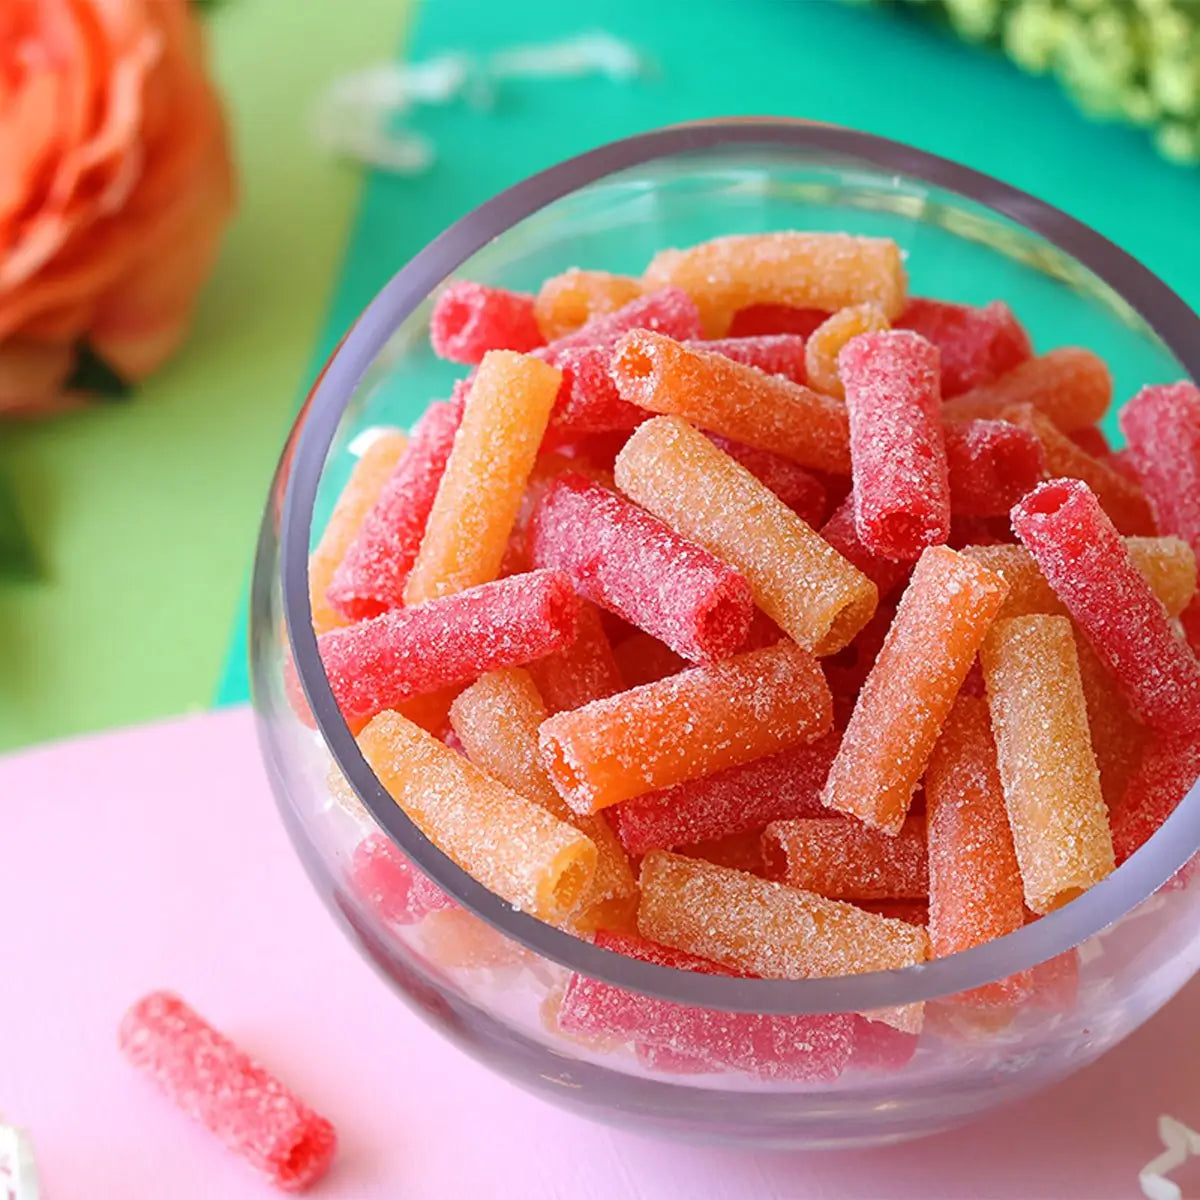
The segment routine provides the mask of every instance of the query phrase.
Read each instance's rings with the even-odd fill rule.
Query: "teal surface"
[[[655,61],[652,77],[623,87],[601,80],[505,85],[489,110],[458,106],[422,111],[411,123],[438,145],[438,163],[427,176],[414,180],[375,175],[367,186],[328,323],[313,362],[320,362],[355,316],[397,267],[444,227],[503,187],[553,162],[609,140],[665,124],[722,115],[785,115],[836,123],[899,139],[997,176],[1054,204],[1088,223],[1143,261],[1195,307],[1200,306],[1200,173],[1163,162],[1137,130],[1087,122],[1049,81],[1025,76],[1002,58],[966,46],[911,15],[849,6],[830,0],[810,2],[699,0],[661,2],[528,0],[520,5],[480,5],[469,0],[428,0],[407,43],[413,61],[454,49],[483,54],[496,47],[557,39],[600,27],[632,44]],[[240,621],[217,702],[237,702],[246,696],[244,617]]]

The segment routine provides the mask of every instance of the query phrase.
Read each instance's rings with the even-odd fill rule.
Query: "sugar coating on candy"
[[[800,979],[845,975],[900,968],[925,961],[929,950],[926,930],[870,913],[852,904],[829,899],[773,881],[663,851],[653,851],[642,861],[638,930],[645,937],[719,963],[733,970],[767,978]],[[898,1019],[905,1020],[914,1014],[904,1013]]]
[[[894,322],[894,327],[916,331],[939,348],[941,359],[941,384],[943,397],[949,399],[999,378],[1032,357],[1033,351],[1029,337],[1006,303],[997,300],[980,307],[914,297]]]
[[[554,365],[563,372],[563,379],[549,424],[547,436],[551,444],[590,433],[629,431],[646,418],[646,412],[622,398],[609,372],[614,350],[610,342],[591,345],[569,346],[555,352],[552,357]]]
[[[348,880],[351,890],[386,922],[401,925],[415,925],[430,913],[454,906],[454,901],[408,861],[385,833],[375,833],[360,841],[352,854]]]
[[[853,338],[861,334],[886,330],[890,328],[887,316],[877,304],[867,303],[844,308],[831,315],[809,338],[805,347],[805,361],[808,383],[817,390],[840,399],[844,397],[844,388],[838,364],[838,358],[843,347]]]
[[[738,974],[722,965],[656,942],[634,933],[622,933],[601,929],[594,934],[593,943],[598,947],[639,960],[674,969],[695,971],[700,973],[729,976]]]
[[[1180,616],[1181,625],[1185,636],[1194,653],[1200,656],[1200,596],[1195,596],[1182,612]]]
[[[548,342],[575,331],[593,318],[614,312],[642,295],[642,285],[639,279],[603,271],[572,268],[548,279],[541,285],[534,302],[534,313],[541,333]]]
[[[820,802],[820,793],[837,749],[839,737],[835,732],[807,745],[623,802],[609,811],[618,836],[629,854],[638,858],[654,848],[668,849],[721,839],[785,818],[828,815]]]
[[[845,474],[850,468],[848,423],[843,405],[831,398],[781,376],[770,375],[722,355],[689,347],[662,335],[637,329],[618,340],[611,363],[611,374],[623,399],[651,412],[684,418],[706,429],[755,447],[783,455],[802,465]]]
[[[832,816],[771,821],[763,833],[765,858],[771,875],[783,882],[835,900],[924,898],[930,889],[924,818],[913,814],[895,836],[886,835],[854,821]]]
[[[899,560],[914,560],[926,546],[945,543],[950,529],[950,496],[946,454],[941,426],[938,353],[934,345],[907,330],[860,334],[845,345],[838,358],[849,415],[856,529],[860,540],[872,553]]]
[[[566,919],[590,892],[598,855],[594,843],[576,828],[479,770],[471,762],[396,713],[384,712],[375,717],[357,738],[361,752],[395,802],[436,846],[479,882],[515,907],[553,923]]]
[[[897,833],[902,825],[918,783],[952,705],[1007,590],[1002,579],[953,550],[935,546],[924,552],[904,593],[883,646],[860,693],[824,790],[824,804],[886,832]]]
[[[1147,725],[1169,731],[1200,730],[1200,663],[1169,620],[1164,606],[1133,562],[1123,540],[1086,483],[1063,478],[1043,484],[1012,509],[1013,529],[1037,561],[1041,571],[1118,684],[1136,717]]]
[[[405,604],[416,604],[496,579],[562,378],[562,372],[532,357],[504,351],[488,351],[476,373],[447,465],[439,484],[419,550],[404,590]]]
[[[578,593],[655,636],[684,657],[700,663],[730,656],[744,643],[755,604],[745,577],[701,547],[676,533],[663,522],[614,493],[575,473],[558,476],[545,492],[531,522],[528,544],[532,565],[566,571]]]
[[[743,444],[716,434],[708,434],[709,439],[719,448],[742,465],[807,524],[815,528],[822,522],[828,510],[827,493],[824,485],[818,477],[790,460],[772,452]]]
[[[370,620],[323,634],[318,640],[319,654],[337,702],[346,720],[360,720],[422,694],[469,681],[496,667],[519,665],[568,646],[574,638],[579,601],[564,573],[540,571],[514,576],[410,608],[394,609]]]
[[[1113,844],[1117,863],[1122,864],[1157,831],[1183,798],[1200,779],[1200,738],[1184,739],[1160,736],[1151,740],[1136,770],[1128,782],[1125,793],[1112,815]]]
[[[877,915],[903,921],[908,924],[929,927],[929,905],[927,901],[919,900],[854,900],[855,905]]]
[[[733,315],[726,336],[731,337],[748,337],[789,333],[808,337],[831,315],[823,309],[802,308],[773,304],[754,304],[737,310]]]
[[[625,494],[686,537],[698,543],[740,571],[748,580],[757,605],[802,647],[832,654],[850,642],[872,615],[878,595],[870,580],[839,554],[747,470],[678,418],[656,418],[638,428],[618,457],[614,473],[617,484]]]
[[[1041,915],[1064,905],[1110,873],[1114,867],[1111,835],[1091,741],[1070,620],[1058,616],[1032,615],[997,622],[984,644],[981,654],[1001,781],[1027,906]]]
[[[820,529],[820,535],[827,543],[875,584],[881,598],[889,595],[903,584],[912,572],[910,563],[882,557],[869,550],[859,538],[855,521],[855,504],[852,496],[847,496]]]
[[[735,361],[773,375],[781,375],[801,385],[806,382],[805,351],[805,338],[795,334],[777,334],[752,337],[728,337],[710,340],[692,339],[683,343],[691,348],[722,355]]]
[[[1037,436],[1043,448],[1046,475],[1052,478],[1066,477],[1081,480],[1089,486],[1120,532],[1126,535],[1152,535],[1155,531],[1155,523],[1147,500],[1140,487],[1105,462],[1092,456],[1056,427],[1051,420],[1029,405],[1019,405],[1005,410],[1004,419],[1025,428]]]
[[[947,420],[978,419],[999,419],[1007,406],[1028,403],[1048,417],[1061,431],[1068,432],[1097,423],[1105,415],[1112,398],[1112,380],[1106,363],[1092,351],[1066,346],[1022,363],[991,383],[982,385],[945,402],[942,413]]]
[[[527,667],[550,714],[576,708],[593,700],[605,698],[622,690],[626,685],[597,610],[591,604],[581,604],[574,639],[563,648],[530,662]]]
[[[554,363],[559,353],[572,347],[595,345],[612,345],[623,335],[634,330],[649,330],[677,340],[697,338],[701,335],[699,314],[695,304],[685,291],[673,287],[665,287],[646,292],[615,311],[592,318],[574,332],[558,338],[537,352],[537,356]]]
[[[407,444],[407,437],[398,430],[386,430],[381,432],[363,452],[341,494],[317,545],[309,560],[309,597],[314,632],[318,634],[346,623],[346,619],[328,600],[326,594],[336,572],[399,461]]]
[[[617,643],[613,651],[614,658],[626,688],[633,688],[676,674],[689,666],[688,662],[662,643],[648,634],[637,632]]]
[[[477,364],[490,350],[507,350],[524,353],[543,345],[544,339],[534,315],[534,297],[470,281],[458,281],[449,285],[436,300],[430,320],[430,335],[434,352],[441,357],[460,363]]]
[[[766,872],[762,849],[761,829],[755,828],[714,840],[692,843],[686,847],[688,856],[737,870],[765,876]]]
[[[154,992],[142,998],[127,1011],[119,1029],[119,1045],[124,1058],[150,1079],[182,1111],[208,1128],[218,1139],[281,1190],[295,1192],[306,1189],[326,1174],[336,1151],[337,1139],[333,1126],[307,1106],[278,1079],[212,1027],[180,998],[168,992]]]
[[[943,429],[952,509],[956,515],[995,516],[1007,515],[1012,506],[1044,477],[1046,460],[1037,432],[1006,421],[975,420],[945,422]]]
[[[588,812],[815,740],[829,730],[832,718],[830,693],[815,659],[792,643],[782,644],[698,667],[550,718],[540,728],[542,760],[561,795],[577,812]]]
[[[670,285],[682,288],[697,302],[707,337],[721,337],[728,329],[734,313],[749,306],[766,304],[834,311],[868,301],[876,302],[890,318],[898,314],[904,306],[907,283],[899,248],[892,240],[837,233],[784,231],[719,237],[684,250],[668,249],[657,253],[642,276],[647,287]]]
[[[451,404],[445,402],[432,404],[414,427],[408,445],[348,547],[325,592],[330,606],[350,621],[365,619],[402,605],[409,572],[415,560],[459,424],[460,415]]]

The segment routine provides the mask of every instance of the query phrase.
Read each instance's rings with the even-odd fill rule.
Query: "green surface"
[[[326,316],[330,292],[360,190],[360,175],[319,156],[308,132],[308,110],[322,85],[339,72],[386,55],[398,41],[405,9],[404,0],[356,0],[355,21],[346,21],[336,0],[231,0],[210,18],[216,70],[231,109],[242,176],[242,204],[187,348],[128,405],[108,404],[43,425],[15,429],[0,436],[0,465],[16,482],[48,575],[41,585],[0,585],[0,748],[208,705],[228,639],[269,474]]]

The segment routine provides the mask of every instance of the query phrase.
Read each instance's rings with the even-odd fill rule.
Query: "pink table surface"
[[[343,1144],[333,1171],[314,1196],[367,1200],[471,1197],[475,1200],[586,1200],[688,1196],[690,1200],[738,1200],[950,1197],[1091,1200],[1139,1195],[1137,1172],[1160,1148],[1154,1125],[1160,1112],[1200,1125],[1200,980],[1119,1049],[1057,1089],[966,1130],[899,1147],[839,1154],[756,1153],[656,1142],[582,1121],[512,1087],[442,1041],[390,993],[343,937],[310,889],[276,819],[247,711],[235,709],[42,748],[0,762],[0,1113],[33,1135],[46,1200],[238,1200],[273,1192],[166,1104],[118,1058],[113,1034],[125,1006],[148,989],[170,986],[279,1073],[337,1125]],[[1200,1185],[1194,1162],[1174,1178]]]

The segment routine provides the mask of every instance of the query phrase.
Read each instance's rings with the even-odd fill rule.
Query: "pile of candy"
[[[1146,842],[1200,774],[1200,625],[1195,552],[1200,549],[1200,391],[1189,382],[1144,387],[1120,415],[1129,449],[1113,453],[1098,425],[1112,401],[1109,370],[1092,351],[1067,347],[1039,355],[1005,303],[974,307],[908,296],[900,250],[889,240],[788,232],[730,237],[656,255],[640,279],[576,269],[547,281],[535,297],[463,281],[440,294],[431,322],[434,350],[474,369],[405,436],[383,431],[364,453],[310,562],[312,614],[329,683],[366,759],[399,806],[445,853],[508,903],[617,953],[686,970],[794,980],[905,967],[996,939],[1080,896]],[[787,1018],[720,1013],[666,1003],[574,975],[550,1008],[563,1036],[631,1048],[653,1070],[740,1071],[766,1079],[827,1080],[849,1066],[897,1067],[910,1055],[925,1014],[919,1004],[879,1013]],[[353,855],[351,885],[394,924],[466,916],[376,832]],[[1029,1005],[1070,1004],[1074,953],[954,999],[993,1018]]]

